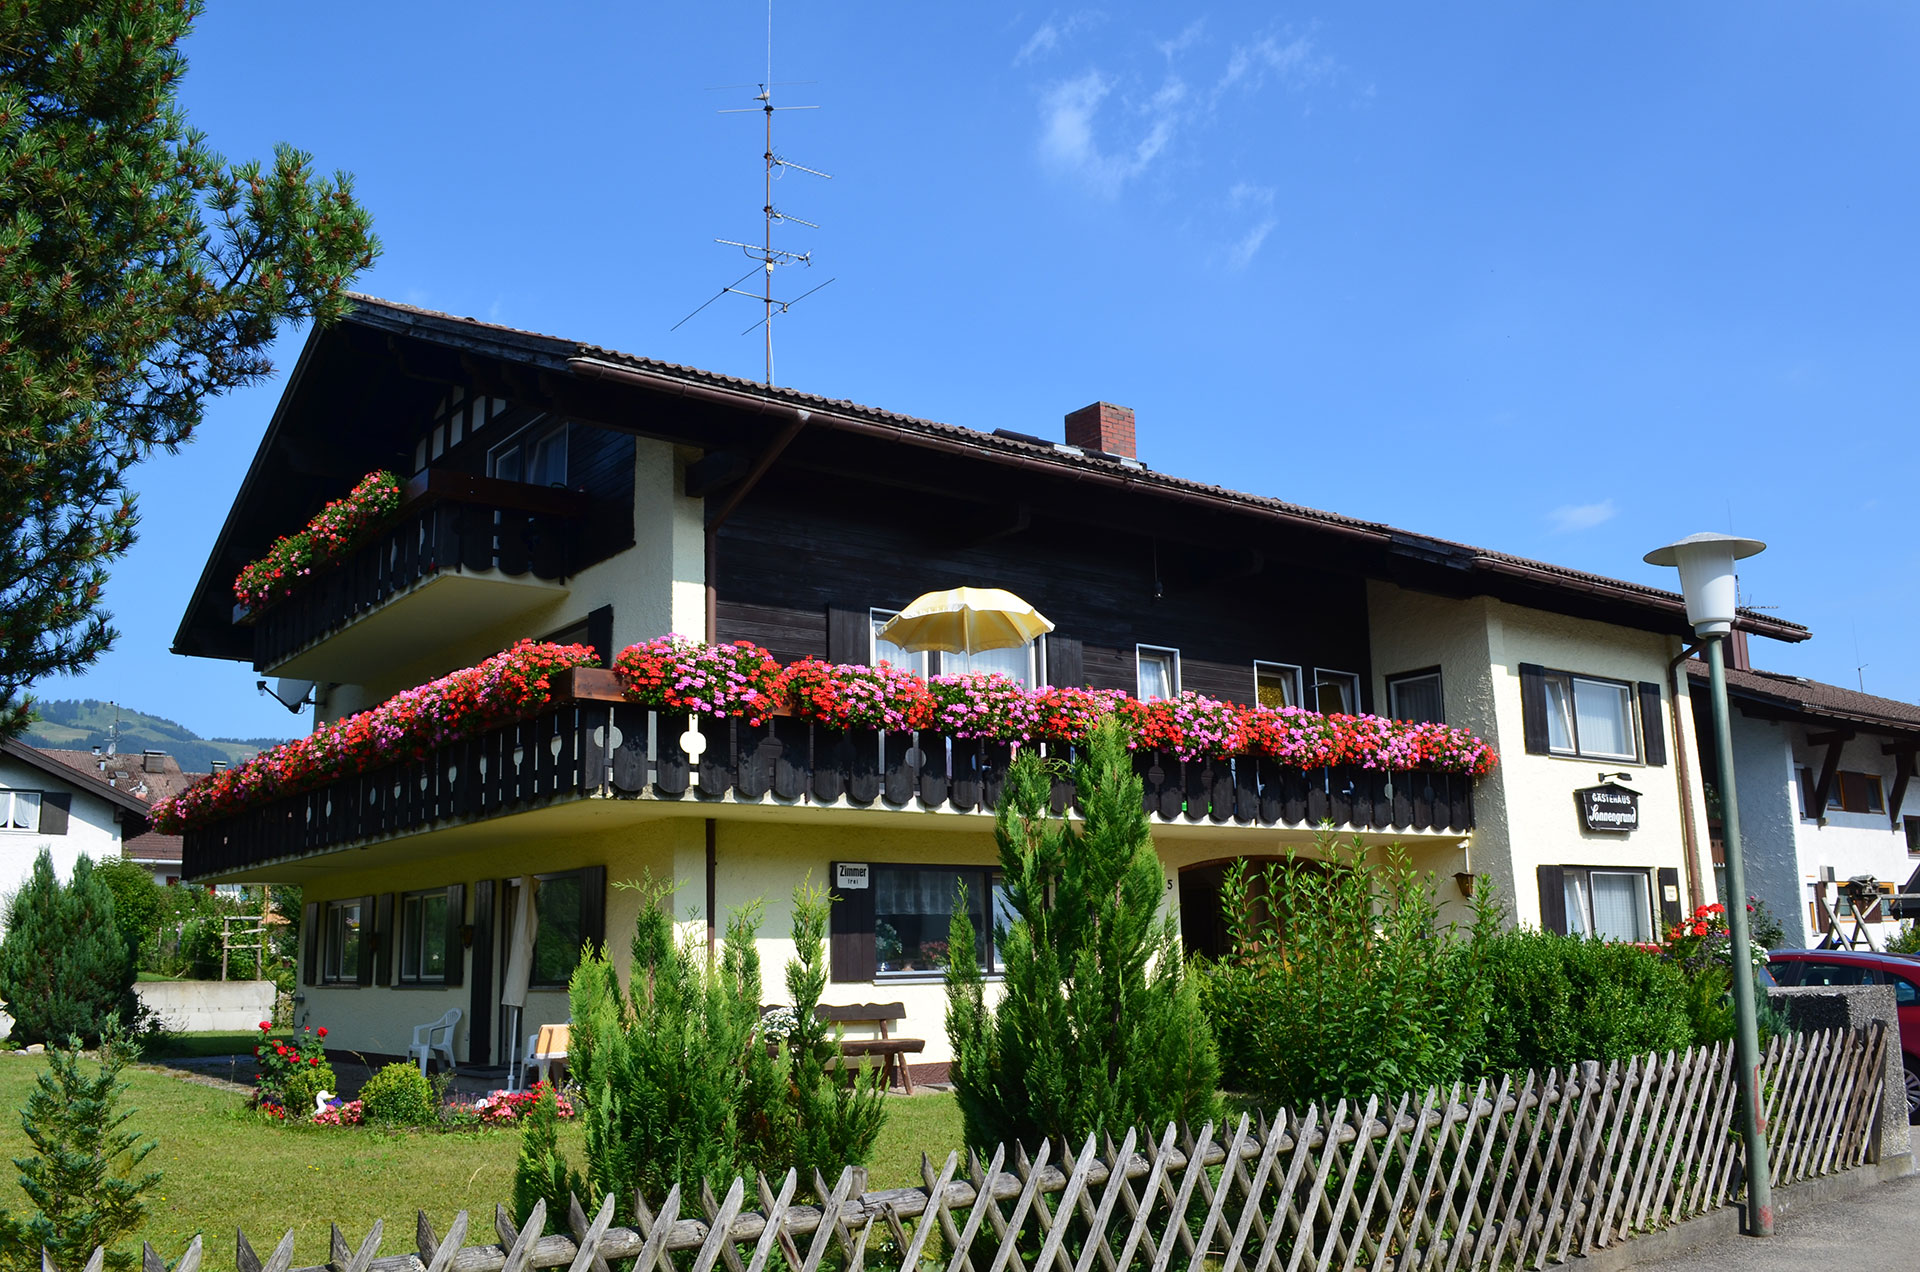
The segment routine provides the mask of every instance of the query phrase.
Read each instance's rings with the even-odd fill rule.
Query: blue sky
[[[782,238],[817,261],[782,277],[787,295],[834,278],[777,328],[778,379],[799,388],[971,426],[1057,434],[1064,413],[1099,398],[1137,408],[1142,459],[1158,469],[1580,568],[1671,586],[1641,553],[1695,529],[1733,529],[1771,543],[1744,575],[1745,599],[1816,629],[1808,645],[1755,644],[1760,665],[1848,685],[1920,700],[1912,500],[1920,282],[1914,251],[1920,9],[1894,2],[1645,4],[926,6],[780,0],[773,71],[784,101],[823,108],[781,116],[776,149],[833,177],[787,176],[775,203],[823,227]],[[192,40],[184,95],[194,121],[231,157],[259,156],[284,139],[355,175],[386,249],[361,291],[746,376],[761,374],[755,310],[730,297],[674,332],[673,324],[748,266],[713,240],[758,234],[760,117],[738,113],[766,72],[764,4],[663,5],[332,3],[326,11],[215,0]],[[304,727],[255,692],[249,668],[170,656],[170,637],[279,392],[279,380],[217,402],[195,443],[139,472],[144,535],[106,593],[124,637],[88,676],[44,682],[40,695],[114,698],[214,735],[283,733]]]

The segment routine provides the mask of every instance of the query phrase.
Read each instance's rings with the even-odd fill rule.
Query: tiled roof
[[[1452,564],[1538,578],[1541,583],[1576,591],[1623,594],[1678,612],[1683,599],[1675,592],[1402,530],[1395,527],[1166,474],[1120,457],[1079,451],[1036,437],[1003,431],[986,432],[737,377],[409,305],[355,293],[363,316],[416,317],[513,342],[534,342],[544,347],[539,352],[557,361],[628,369],[683,384],[700,386],[885,426],[903,433],[945,439],[985,451],[1038,459],[1064,466],[1095,469],[1122,480],[1163,491],[1196,495],[1287,518],[1358,532],[1416,555],[1443,559]],[[1742,611],[1744,627],[1780,640],[1803,640],[1810,634],[1805,626],[1752,611]]]
[[[121,854],[125,860],[157,865],[177,865],[182,862],[183,842],[182,837],[150,831],[122,841]]]
[[[96,755],[90,751],[58,749],[45,749],[43,753],[80,772],[150,804],[160,799],[171,797],[207,774],[185,773],[171,756],[156,756],[158,771],[150,771],[147,757],[142,753],[125,753],[108,756]]]
[[[1745,697],[1824,719],[1864,724],[1883,729],[1920,733],[1920,705],[1872,695],[1838,686],[1778,673],[1730,668],[1725,671],[1730,696]],[[1688,674],[1698,683],[1706,683],[1710,674],[1705,663],[1697,659],[1688,662]]]
[[[0,742],[0,751],[33,766],[55,779],[68,781],[77,789],[92,793],[144,819],[147,813],[146,804],[129,791],[115,787],[104,780],[90,767],[76,768],[53,753],[12,741]]]

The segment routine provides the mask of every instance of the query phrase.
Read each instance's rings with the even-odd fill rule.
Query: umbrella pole
[[[517,1005],[512,1008],[512,1023],[509,1031],[508,1044],[510,1060],[508,1090],[519,1091],[519,1080],[523,1063],[523,1053],[518,1041],[520,1021],[523,1008]]]

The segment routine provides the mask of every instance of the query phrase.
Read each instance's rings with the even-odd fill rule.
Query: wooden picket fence
[[[467,1246],[469,1215],[460,1211],[443,1237],[419,1214],[415,1254],[380,1257],[381,1223],[355,1249],[334,1226],[326,1265],[295,1270],[292,1232],[262,1261],[242,1233],[237,1244],[237,1272],[519,1272],[564,1266],[577,1272],[829,1272],[1166,1272],[1176,1258],[1191,1272],[1405,1272],[1547,1267],[1736,1202],[1744,1188],[1732,1048],[1718,1046],[1399,1098],[1209,1126],[1064,1149],[997,1150],[988,1163],[951,1153],[940,1170],[923,1158],[924,1187],[865,1192],[862,1170],[811,1181],[817,1204],[799,1204],[793,1171],[775,1188],[764,1176],[690,1199],[674,1188],[657,1208],[635,1195],[632,1227],[613,1226],[616,1200],[609,1194],[590,1218],[575,1200],[565,1223],[572,1236],[544,1236],[544,1206],[521,1229],[496,1210],[497,1244]],[[1770,1045],[1762,1069],[1777,1186],[1875,1161],[1887,1031],[1878,1021],[1865,1030],[1789,1036]],[[173,1272],[200,1272],[198,1241]],[[146,1272],[166,1272],[149,1246]]]

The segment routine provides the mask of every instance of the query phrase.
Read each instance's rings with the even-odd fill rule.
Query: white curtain
[[[1547,716],[1550,749],[1572,752],[1574,745],[1571,723],[1573,718],[1572,696],[1570,684],[1565,680],[1549,678],[1545,682],[1548,709]]]
[[[1575,697],[1581,753],[1630,758],[1637,754],[1631,738],[1632,711],[1624,686],[1582,680],[1577,682]]]
[[[1587,893],[1587,882],[1584,876],[1569,873],[1564,878],[1564,897],[1568,934],[1584,936],[1592,934]]]
[[[952,871],[920,869],[884,869],[874,871],[875,911],[878,916],[903,915],[950,916],[954,905],[958,875]],[[977,909],[978,898],[970,900]]]
[[[1164,654],[1142,652],[1138,657],[1138,695],[1141,700],[1170,698],[1174,695],[1171,657]]]
[[[940,657],[940,670],[942,674],[971,674],[997,672],[1004,674],[1023,685],[1030,685],[1033,680],[1034,645],[1030,643],[1019,647],[984,650],[972,654],[943,652]]]
[[[1626,941],[1646,941],[1651,939],[1647,877],[1639,873],[1594,871],[1591,876],[1594,933],[1604,939]]]

